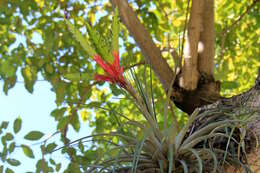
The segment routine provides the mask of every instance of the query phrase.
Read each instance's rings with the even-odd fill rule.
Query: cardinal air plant
[[[119,27],[118,14],[117,9],[113,18],[111,46],[104,45],[104,38],[87,24],[88,39],[84,36],[67,20],[67,26],[77,40],[82,46],[89,56],[93,58],[97,66],[103,69],[104,74],[96,74],[94,78],[97,82],[108,82],[119,87],[123,92],[125,98],[129,98],[136,106],[144,120],[140,121],[132,119],[118,111],[115,111],[118,118],[124,119],[124,123],[119,128],[108,133],[97,134],[85,137],[71,143],[71,145],[77,142],[91,139],[98,142],[102,140],[107,142],[111,147],[111,153],[107,153],[102,159],[92,162],[92,164],[86,165],[87,172],[133,172],[150,173],[159,172],[163,173],[180,172],[188,173],[193,172],[224,172],[226,164],[234,163],[243,167],[246,171],[250,171],[247,162],[246,151],[248,147],[247,135],[253,135],[247,129],[245,124],[253,119],[255,113],[244,110],[236,112],[237,116],[233,116],[234,112],[228,108],[224,110],[213,108],[206,111],[202,109],[196,109],[189,117],[184,126],[180,128],[179,122],[171,109],[172,105],[170,98],[171,89],[169,89],[166,99],[158,98],[159,100],[164,101],[164,111],[159,113],[155,111],[157,106],[154,100],[152,89],[155,87],[151,83],[150,88],[150,95],[135,72],[136,68],[127,68],[128,78],[120,62],[118,44]],[[133,132],[126,132],[120,128],[126,126],[132,126]],[[172,116],[171,122],[167,122],[168,109],[170,109]],[[117,138],[117,143],[112,142],[112,138]],[[109,108],[103,107],[102,109],[110,111]],[[151,72],[150,74],[150,83],[152,81]],[[258,145],[256,144],[251,142],[250,145]],[[118,154],[112,154],[116,150]],[[164,125],[159,125],[162,121]],[[171,80],[173,85],[174,79]],[[162,120],[160,123],[158,119]]]

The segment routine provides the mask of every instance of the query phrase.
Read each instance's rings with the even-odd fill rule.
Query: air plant
[[[247,136],[253,134],[248,131],[245,124],[252,119],[256,112],[244,112],[234,116],[233,110],[229,108],[225,109],[214,108],[205,110],[201,109],[197,109],[190,115],[188,121],[180,130],[178,126],[178,122],[175,118],[169,127],[167,127],[167,112],[169,105],[169,93],[165,102],[164,112],[156,116],[155,107],[154,99],[149,97],[141,82],[136,74],[134,69],[130,69],[130,74],[131,80],[128,80],[123,74],[123,68],[120,64],[118,49],[118,35],[119,33],[118,14],[117,9],[113,19],[112,34],[113,32],[112,45],[113,51],[108,52],[109,48],[102,49],[98,41],[96,33],[88,26],[88,32],[94,45],[94,49],[90,46],[89,42],[71,23],[67,21],[69,29],[87,52],[103,70],[105,74],[95,74],[95,81],[110,82],[117,85],[123,90],[125,94],[130,95],[132,100],[146,121],[137,121],[130,119],[126,115],[116,112],[116,115],[126,120],[125,126],[133,126],[136,132],[129,133],[125,133],[120,128],[116,131],[104,134],[98,134],[82,138],[69,144],[72,145],[78,142],[97,141],[107,142],[112,146],[111,150],[117,150],[117,156],[109,156],[110,152],[106,154],[109,158],[98,161],[94,164],[90,165],[86,165],[88,172],[134,172],[151,173],[158,172],[163,173],[182,172],[186,173],[195,172],[224,172],[225,165],[233,163],[243,167],[245,170],[250,171],[247,161],[246,152],[249,143]],[[157,116],[164,117],[164,128],[159,127]],[[117,137],[120,142],[114,143],[107,139]],[[114,57],[112,64],[105,60],[108,57]],[[140,132],[143,138],[139,139],[135,135]],[[151,92],[153,87],[151,84],[150,88]]]

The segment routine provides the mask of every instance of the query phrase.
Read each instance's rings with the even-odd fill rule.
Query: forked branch
[[[165,90],[166,91],[167,91],[170,85],[171,81],[173,77],[173,72],[166,61],[162,56],[160,49],[156,46],[148,32],[138,18],[136,14],[132,8],[129,5],[127,0],[111,0],[111,1],[113,5],[118,7],[119,11],[119,14],[122,21],[126,26],[128,29],[130,33],[134,38],[136,42],[139,46],[146,59],[151,65],[153,69],[163,86]]]

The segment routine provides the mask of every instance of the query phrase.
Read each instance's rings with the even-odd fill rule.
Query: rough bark
[[[189,22],[188,27],[188,33],[187,42],[185,46],[184,53],[184,65],[182,70],[182,74],[179,83],[180,87],[181,87],[186,90],[195,90],[197,87],[198,82],[199,78],[198,65],[198,44],[200,36],[202,18],[203,4],[203,0],[193,0],[192,3]]]
[[[156,46],[151,37],[147,31],[138,18],[136,14],[133,10],[129,5],[127,0],[111,0],[111,1],[113,5],[118,7],[121,20],[126,26],[130,33],[134,38],[136,42],[139,46],[146,59],[151,65],[153,69],[163,86],[166,92],[168,90],[171,82],[173,78],[173,72],[166,61],[162,56],[160,49]]]
[[[234,111],[237,110],[241,109],[241,105],[252,111],[259,111],[260,109],[260,69],[259,67],[258,75],[255,86],[248,91],[239,95],[233,97],[229,99],[224,99],[217,102],[220,106],[223,105],[227,106],[225,105],[231,106]],[[248,155],[248,159],[251,171],[255,173],[256,173],[260,172],[260,148],[258,145],[258,148],[253,149]],[[260,114],[258,113],[254,119],[254,120],[248,123],[247,126],[256,136],[259,144],[260,142]],[[236,168],[232,166],[228,166],[226,172],[229,173],[240,172],[244,172],[243,168]]]
[[[234,119],[242,119],[248,116],[246,120],[247,138],[246,136],[247,142],[244,143],[246,149],[244,150],[247,152],[248,164],[250,165],[250,169],[255,173],[260,172],[260,147],[256,144],[260,142],[260,67],[259,70],[255,85],[251,89],[245,92],[230,98],[223,98],[212,104],[204,106],[200,108],[200,113],[204,113],[206,115],[212,115],[211,113],[216,111],[222,112],[218,118],[214,120],[215,122],[226,119],[230,119],[231,114],[233,117],[238,116]],[[200,129],[202,124],[208,123],[212,116],[201,117],[201,118],[194,122],[190,129],[189,133],[192,131],[196,131]],[[224,171],[225,173],[244,172],[244,168],[238,167],[238,165],[226,165]],[[218,142],[223,145],[223,149],[225,150],[227,143],[226,139],[218,140]],[[242,158],[243,163],[247,163]],[[214,112],[213,114],[213,119],[215,117]],[[239,136],[241,132],[237,132]]]

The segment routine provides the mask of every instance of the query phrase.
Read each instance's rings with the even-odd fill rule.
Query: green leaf
[[[101,102],[95,101],[93,101],[86,105],[87,108],[99,108],[101,106]]]
[[[79,82],[81,78],[81,73],[68,73],[64,75],[65,78],[74,82]]]
[[[84,146],[81,140],[78,142],[78,147],[83,154],[84,152]]]
[[[13,77],[11,76],[15,75],[16,71],[16,68],[12,65],[10,61],[6,60],[2,60],[4,61],[1,61],[0,66],[0,73],[2,73],[6,75],[8,77]]]
[[[9,146],[8,151],[9,149],[9,154],[13,152],[15,148],[15,142],[12,142]]]
[[[119,26],[118,11],[118,7],[116,7],[114,13],[112,24],[112,50],[118,52],[119,48],[119,41],[118,43],[119,35]]]
[[[13,126],[14,133],[18,133],[20,130],[21,129],[22,121],[20,117],[19,117],[15,119]]]
[[[189,128],[196,118],[199,112],[199,109],[195,109],[191,116],[190,116],[188,121],[178,134],[176,137],[175,144],[175,151],[179,150],[179,148],[184,138],[184,137],[189,129]]]
[[[52,165],[56,165],[55,161],[54,160],[50,158],[49,161]]]
[[[42,138],[44,134],[42,132],[38,131],[33,131],[29,132],[28,134],[26,134],[24,138],[28,140],[32,140],[33,141],[38,140]]]
[[[46,150],[44,150],[48,153],[52,153],[52,152],[57,146],[57,144],[53,143],[51,143],[46,146]]]
[[[8,127],[9,122],[5,121],[4,120],[1,124],[0,128],[1,126],[1,130],[2,128],[5,129]]]
[[[152,130],[151,128],[147,128],[145,131],[143,138],[137,146],[136,144],[136,149],[134,153],[133,160],[133,164],[132,171],[135,172],[136,172],[136,171],[138,164],[141,154],[142,149],[144,146],[145,142],[150,134],[151,134]]]
[[[81,172],[80,169],[80,167],[78,163],[70,163],[68,167],[68,172]]]
[[[14,166],[18,166],[22,163],[18,160],[14,159],[7,159],[7,161],[10,165]]]
[[[107,41],[103,38],[101,34],[98,32],[92,27],[87,23],[86,24],[87,30],[91,41],[94,45],[98,54],[104,59],[108,61],[112,61],[113,59],[110,48],[109,46],[111,45],[107,45]]]
[[[10,133],[8,131],[8,134],[7,132],[5,136],[7,141],[10,141],[14,139],[14,136]]]
[[[57,164],[56,165],[56,170],[55,168],[56,172],[60,172],[59,171],[61,168],[61,163]]]
[[[50,64],[46,64],[45,68],[46,72],[49,72],[47,73],[52,74],[54,71],[54,69],[52,65]]]
[[[85,122],[91,119],[91,112],[85,109],[84,109],[80,112],[80,116],[83,121],[84,122]]]
[[[2,144],[5,146],[6,146],[6,136],[2,136],[1,139]]]
[[[17,77],[16,76],[12,76],[10,77],[9,77],[5,79],[4,80],[4,84],[3,89],[5,94],[7,95],[10,88],[14,87],[16,83]]]
[[[203,169],[203,166],[202,161],[200,157],[198,152],[194,149],[189,149],[187,150],[191,151],[196,158],[198,162],[198,165],[199,171],[197,172],[202,173]]]
[[[14,171],[9,168],[8,167],[5,171],[5,173],[14,173]]]
[[[25,83],[24,84],[26,89],[31,93],[33,92],[33,86],[37,78],[37,69],[35,67],[31,67],[27,65],[24,69],[23,67],[21,71],[23,77],[25,81]]]
[[[122,89],[118,88],[116,85],[112,84],[109,85],[109,86],[112,91],[113,95],[118,96],[121,94],[123,94],[123,93]]]
[[[239,84],[235,81],[225,81],[221,83],[221,87],[223,87],[225,89],[231,89],[239,87]]]
[[[67,115],[66,117],[62,117],[58,122],[57,129],[60,129],[58,130],[63,131],[67,124],[68,124],[69,118]]]
[[[64,75],[65,78],[71,81],[76,82],[85,81],[89,81],[94,79],[94,74],[91,74],[87,73],[89,74],[83,73],[79,73],[79,72],[77,73],[68,73]]]
[[[32,150],[29,146],[25,145],[21,145],[22,148],[25,155],[30,158],[35,158]]]
[[[174,148],[173,144],[170,145],[169,154],[169,166],[168,173],[171,173],[173,171],[173,167],[174,161],[173,163],[174,151],[173,152]]]
[[[63,108],[65,107],[62,108],[53,110],[51,113],[51,116],[55,118],[56,121],[60,120],[63,116],[65,112],[67,109],[68,108]]]
[[[78,132],[80,128],[80,124],[78,115],[76,112],[72,115],[70,116],[72,116],[71,121],[72,122],[70,122],[75,131],[77,131]]]
[[[71,32],[76,39],[81,45],[86,52],[87,52],[90,57],[94,57],[92,56],[96,55],[95,49],[91,47],[87,39],[81,34],[79,30],[78,30],[67,20],[65,20],[66,23],[70,32]]]
[[[41,170],[46,170],[46,172],[54,172],[53,168],[48,166],[48,162],[44,160],[40,159],[40,161],[39,159],[36,165],[36,169],[37,167],[36,172],[41,172]]]
[[[55,87],[56,97],[56,101],[55,101],[57,105],[59,105],[63,102],[65,98],[66,92],[67,87],[65,83],[58,83]]]
[[[180,162],[182,165],[184,173],[188,173],[188,167],[185,161],[184,160],[180,160]]]

